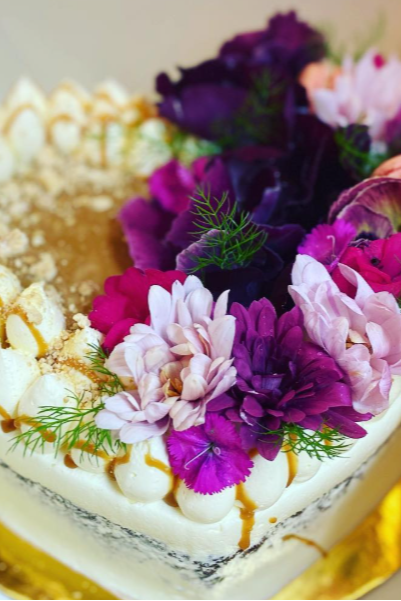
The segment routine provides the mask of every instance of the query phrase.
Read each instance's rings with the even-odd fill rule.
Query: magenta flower
[[[208,414],[203,425],[191,428],[183,432],[173,431],[167,440],[167,445],[170,462],[175,475],[182,479],[189,488],[200,494],[213,494],[243,482],[249,476],[253,463],[246,452],[241,448],[241,440],[233,424],[222,417],[212,414]]]
[[[263,299],[252,303],[248,310],[235,302],[231,310],[236,319],[236,334],[233,351],[237,373],[237,382],[233,388],[211,402],[207,410],[221,412],[231,421],[238,424],[244,448],[248,450],[256,448],[262,456],[273,461],[280,449],[282,436],[278,433],[286,423],[298,424],[305,429],[317,430],[326,425],[337,429],[346,436],[358,438],[367,434],[356,422],[371,417],[358,414],[352,407],[351,390],[345,373],[321,347],[304,340],[303,319],[301,311],[296,308],[277,319],[275,309],[268,300]]]
[[[401,233],[397,233],[386,239],[380,239],[372,241],[367,240],[361,241],[358,246],[349,247],[343,255],[341,259],[341,263],[348,266],[361,275],[370,286],[374,292],[388,291],[396,297],[401,297]],[[344,291],[348,296],[355,297],[356,287],[348,281],[341,273],[340,269],[336,268],[332,274],[333,279],[343,293]]]
[[[149,323],[149,317],[148,294],[151,286],[156,284],[167,290],[171,290],[173,282],[177,280],[183,283],[187,275],[177,270],[164,272],[153,269],[143,270],[131,267],[120,276],[113,276],[106,279],[104,286],[105,294],[95,298],[93,302],[93,309],[88,316],[93,327],[106,335],[103,346],[109,352],[113,350],[116,345],[122,341],[134,324],[139,323]]]
[[[155,171],[149,179],[149,185],[151,196],[158,199],[159,203],[163,209],[174,214],[180,214],[188,208],[189,204],[189,198],[194,192],[196,185],[195,178],[191,170],[187,168],[176,160],[172,160]]]
[[[298,253],[311,256],[325,265],[330,273],[336,267],[349,244],[356,237],[356,231],[353,225],[341,219],[337,219],[332,225],[324,224],[316,226],[305,238],[302,243],[298,248]]]

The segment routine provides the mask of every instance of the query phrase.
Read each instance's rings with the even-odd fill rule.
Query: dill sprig
[[[368,149],[361,148],[361,136],[366,135],[366,126],[353,126],[350,128],[338,128],[335,133],[335,141],[339,150],[339,155],[340,161],[343,167],[358,179],[363,179],[370,176],[376,167],[378,167],[382,162],[388,158],[387,153],[375,153]]]
[[[61,450],[68,452],[79,446],[82,452],[88,451],[97,459],[96,454],[102,452],[109,454],[126,447],[123,443],[113,438],[111,431],[99,428],[95,422],[96,415],[106,406],[100,398],[113,396],[124,389],[119,377],[104,366],[107,356],[100,346],[90,345],[91,349],[87,356],[91,364],[92,371],[101,376],[98,399],[88,404],[85,400],[85,391],[79,398],[73,391],[67,396],[75,401],[75,406],[44,406],[39,409],[37,416],[27,421],[30,428],[14,437],[11,451],[21,444],[24,444],[24,454],[28,451],[44,450],[46,442],[50,442],[54,444],[55,457]]]
[[[350,447],[346,437],[337,430],[325,427],[320,430],[315,431],[307,430],[298,424],[291,423],[287,423],[277,430],[270,430],[266,429],[259,433],[263,436],[273,436],[277,438],[277,444],[282,445],[283,452],[292,452],[297,455],[305,451],[310,457],[314,457],[321,461],[326,458],[336,458]]]
[[[237,202],[230,207],[228,203],[228,192],[223,193],[220,199],[211,196],[210,190],[207,194],[202,188],[198,188],[195,196],[191,198],[193,205],[194,224],[195,230],[192,234],[202,238],[205,248],[203,256],[192,256],[195,265],[192,269],[192,273],[199,272],[213,264],[223,270],[235,267],[243,267],[250,263],[255,254],[263,247],[267,239],[267,234],[252,222],[251,216],[245,212],[239,212]]]

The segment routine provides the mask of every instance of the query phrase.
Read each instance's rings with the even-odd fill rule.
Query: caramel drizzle
[[[149,466],[157,469],[161,471],[171,478],[172,485],[170,490],[164,498],[165,503],[172,507],[176,508],[179,506],[176,499],[176,491],[179,483],[179,479],[175,477],[172,472],[171,467],[167,465],[162,461],[158,459],[153,457],[149,450],[145,456],[145,463]]]
[[[94,443],[89,443],[85,440],[81,440],[74,444],[74,448],[79,449],[83,452],[85,452],[92,455],[106,460],[107,461],[113,461],[114,458],[107,454],[104,450],[100,449],[95,449]]]
[[[286,453],[288,465],[289,473],[288,479],[286,487],[289,487],[293,481],[297,474],[298,468],[298,458],[296,454],[291,451],[287,451]]]
[[[1,428],[4,433],[9,433],[16,430],[15,421],[11,417],[7,411],[0,405],[0,415],[3,419],[1,422]]]
[[[32,427],[38,428],[42,424],[34,418],[30,416],[26,415],[22,415],[17,417],[14,421],[15,429],[19,428],[21,424],[26,424]],[[48,430],[38,432],[45,441],[49,443],[54,443],[56,439],[55,433],[49,430]]]
[[[246,550],[250,545],[251,539],[251,535],[255,522],[255,511],[259,508],[256,504],[247,494],[243,483],[236,486],[236,500],[242,503],[242,507],[240,509],[240,517],[242,521],[242,534],[238,543],[239,549]]]
[[[125,454],[114,458],[109,462],[107,466],[106,471],[108,475],[112,481],[116,481],[115,472],[115,468],[119,465],[125,464],[129,462],[130,460],[131,452],[131,448],[129,448]]]
[[[57,362],[61,365],[64,365],[78,371],[87,377],[95,383],[98,383],[102,381],[102,378],[97,374],[87,365],[78,359],[71,357],[64,358],[58,358]]]
[[[295,534],[289,534],[284,536],[282,540],[284,541],[293,540],[297,540],[303,543],[308,546],[314,547],[322,556],[323,557],[327,557],[328,553],[326,550],[317,543],[314,541],[305,537]]]
[[[29,320],[25,312],[21,307],[15,307],[10,311],[9,315],[16,315],[20,317],[30,331],[36,342],[38,349],[38,358],[43,357],[46,353],[48,349],[48,346],[43,337],[36,327]]]
[[[66,454],[64,457],[64,464],[67,468],[71,469],[75,469],[79,466],[75,463],[70,454]]]
[[[26,110],[30,110],[36,114],[37,115],[38,114],[37,110],[34,105],[27,103],[25,103],[16,108],[10,116],[5,123],[3,127],[3,131],[6,135],[7,134],[11,128],[14,122],[18,117],[18,116]]]
[[[269,521],[271,524],[275,524],[277,521],[277,517],[271,517],[270,519],[269,517]]]

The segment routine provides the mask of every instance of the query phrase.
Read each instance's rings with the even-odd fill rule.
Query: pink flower
[[[154,171],[149,180],[150,193],[152,197],[157,198],[163,209],[175,214],[180,214],[188,208],[190,196],[194,193],[196,186],[195,178],[191,171],[176,160],[171,161]]]
[[[386,239],[380,239],[372,241],[365,241],[356,247],[349,247],[342,257],[341,262],[359,273],[367,282],[371,287],[374,292],[386,291],[398,298],[401,294],[401,234],[397,233]],[[333,279],[341,291],[352,297],[355,295],[355,287],[342,275],[341,271],[337,267],[332,274]]]
[[[401,105],[401,63],[397,58],[393,57],[386,61],[372,49],[367,52],[358,62],[354,63],[352,59],[346,57],[340,71],[332,71],[324,64],[317,73],[311,71],[301,74],[301,81],[306,88],[312,109],[321,120],[334,128],[358,123],[367,125],[373,141],[385,141],[386,133],[386,123],[395,117]]]
[[[249,476],[253,463],[246,452],[242,449],[240,437],[234,425],[224,418],[215,414],[208,414],[204,425],[181,432],[173,431],[167,441],[167,446],[171,465],[174,473],[184,480],[188,487],[201,494],[213,494],[243,482]]]
[[[107,351],[111,351],[129,333],[130,327],[137,323],[147,323],[149,319],[148,294],[151,286],[156,284],[170,291],[173,283],[177,280],[184,282],[187,275],[179,271],[170,271],[164,272],[153,269],[142,270],[132,267],[120,276],[109,277],[104,283],[105,295],[97,296],[93,302],[93,311],[88,315],[93,327],[106,335],[104,342],[104,347]]]
[[[345,279],[353,285],[356,291],[355,298],[351,298],[339,290],[325,268],[313,258],[305,255],[298,255],[293,269],[292,278],[293,284],[288,288],[295,303],[303,312],[306,331],[311,340],[325,349],[348,375],[352,389],[353,405],[358,412],[378,414],[387,408],[391,383],[391,376],[401,374],[401,340],[399,333],[401,326],[401,315],[395,298],[388,292],[375,293],[365,280],[355,271],[345,265],[338,266]]]
[[[341,219],[337,219],[332,225],[328,224],[322,224],[315,227],[305,238],[302,243],[298,248],[298,253],[302,254],[306,254],[313,257],[325,265],[330,273],[338,264],[349,243],[356,237],[356,231],[353,225]]]
[[[127,412],[120,413],[120,400],[113,397],[107,401],[106,409],[99,413],[100,427],[113,429],[114,424],[119,423],[120,437],[133,430],[127,426],[139,423],[155,424],[148,417],[149,412],[159,420],[163,420],[168,412],[175,429],[182,430],[204,423],[206,408],[209,401],[224,392],[234,384],[236,373],[231,356],[235,330],[235,317],[226,314],[228,293],[223,293],[215,304],[211,294],[195,276],[189,276],[183,285],[178,280],[173,284],[171,294],[159,286],[152,286],[149,293],[150,325],[137,324],[132,327],[129,334],[112,352],[106,365],[109,369],[121,377],[133,378],[135,389],[127,392],[136,400]],[[113,412],[124,422],[123,426],[106,412]],[[157,427],[164,428],[164,421]],[[162,409],[153,405],[164,405]]]

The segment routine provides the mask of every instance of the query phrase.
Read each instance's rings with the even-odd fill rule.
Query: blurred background
[[[223,40],[237,32],[262,27],[267,17],[276,11],[296,8],[303,17],[334,32],[334,46],[358,46],[385,25],[385,34],[378,45],[383,50],[401,52],[401,37],[399,31],[401,16],[401,0],[395,0],[257,0],[0,0],[0,95],[4,94],[19,75],[30,75],[47,90],[51,90],[62,77],[71,77],[90,87],[107,77],[114,77],[133,91],[151,92],[153,88],[154,75],[163,69],[171,71],[178,65],[188,66],[213,54]]]
[[[103,79],[111,77],[117,79],[132,92],[152,93],[155,74],[162,70],[173,72],[175,67],[192,65],[213,54],[223,41],[237,32],[261,28],[268,17],[278,10],[285,11],[293,7],[306,19],[328,31],[336,50],[352,50],[370,42],[385,52],[401,53],[401,0],[291,0],[28,0],[0,0],[0,97],[4,95],[19,76],[29,75],[48,92],[64,77],[72,78],[90,88]],[[401,577],[397,576],[366,598],[372,599],[398,599],[401,591]]]

